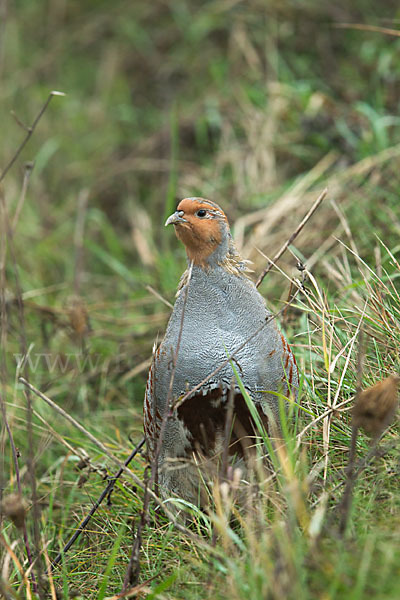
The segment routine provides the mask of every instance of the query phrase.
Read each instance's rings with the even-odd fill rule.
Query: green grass
[[[180,275],[185,267],[184,251],[163,223],[179,198],[200,194],[219,202],[227,212],[237,241],[258,274],[266,264],[258,249],[270,258],[282,246],[323,188],[328,186],[328,197],[290,249],[307,267],[304,289],[280,320],[293,346],[301,372],[300,400],[284,430],[285,447],[271,450],[275,474],[268,482],[256,469],[259,494],[250,511],[234,506],[232,488],[217,487],[213,493],[214,510],[209,516],[194,512],[189,536],[182,535],[151,503],[149,523],[144,527],[138,597],[182,599],[224,598],[262,600],[266,598],[395,599],[399,597],[400,532],[399,429],[398,415],[378,447],[393,443],[390,451],[370,462],[356,482],[350,518],[345,538],[338,535],[339,509],[351,435],[351,413],[357,382],[358,327],[363,324],[365,353],[361,385],[367,387],[400,370],[400,209],[398,86],[400,38],[379,32],[337,28],[338,23],[360,23],[396,28],[398,15],[389,2],[289,3],[155,2],[74,2],[14,2],[0,18],[0,119],[0,171],[5,167],[26,133],[9,114],[30,125],[52,89],[63,91],[66,97],[54,97],[22,155],[1,184],[9,220],[16,223],[13,238],[7,237],[3,210],[0,227],[1,317],[1,394],[17,449],[22,490],[29,506],[26,522],[30,547],[35,552],[29,456],[34,462],[39,514],[40,547],[53,559],[106,486],[105,476],[118,470],[96,446],[42,401],[33,395],[32,444],[27,434],[28,412],[24,387],[17,382],[19,357],[29,348],[26,374],[32,383],[66,410],[123,462],[142,435],[142,405],[146,375],[153,344],[164,332]],[[113,491],[110,505],[104,502],[53,576],[60,598],[110,598],[121,591],[143,502],[143,492],[124,474]],[[0,594],[9,599],[30,597],[18,563],[28,569],[22,534],[6,516],[1,517]],[[279,310],[288,296],[291,278],[301,279],[294,256],[288,251],[260,287],[271,310]],[[5,495],[18,488],[10,444],[2,421],[0,485]],[[357,438],[357,456],[361,459],[369,453],[370,440],[362,431]],[[35,162],[25,197],[21,199],[25,160]],[[134,474],[143,479],[146,460],[139,455],[130,466]],[[18,306],[19,288],[24,302],[23,320]],[[75,233],[83,218],[84,236]],[[331,405],[339,408],[321,419]],[[77,468],[83,455],[88,465]]]

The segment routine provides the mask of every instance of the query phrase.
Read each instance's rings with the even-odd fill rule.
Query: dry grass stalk
[[[32,171],[34,167],[34,162],[27,162],[24,166],[24,175],[22,188],[16,209],[13,217],[12,222],[11,228],[13,233],[15,232],[17,226],[18,220],[22,210],[24,204],[29,182]]]
[[[256,288],[260,285],[267,274],[287,249],[289,245],[293,243],[296,238],[317,209],[326,196],[328,190],[324,189],[310,209],[302,220],[298,226],[291,235],[278,252],[263,271],[258,278],[256,284]]]
[[[311,206],[315,192],[314,188],[321,176],[325,174],[324,183],[342,210],[359,194],[365,184],[359,185],[357,181],[359,177],[371,178],[378,169],[382,171],[389,161],[397,159],[400,153],[400,143],[361,160],[347,168],[334,169],[331,175],[329,171],[337,159],[335,153],[330,153],[322,159],[318,165],[273,203],[264,208],[256,210],[236,219],[233,224],[236,242],[240,250],[258,266],[260,259],[255,249],[261,249],[266,255],[272,255],[273,249],[280,246],[282,238],[288,237],[299,212],[306,206]],[[320,263],[324,256],[329,255],[330,263],[336,251],[337,240],[333,236],[338,237],[343,230],[343,222],[337,223],[337,217],[334,207],[326,204],[314,219],[314,227],[307,230],[307,236],[303,243],[309,256],[307,263],[308,268]],[[327,232],[321,243],[320,231]],[[360,203],[364,197],[360,194]],[[331,228],[332,235],[328,235]]]
[[[137,585],[140,572],[140,554],[142,543],[143,530],[148,521],[148,512],[149,496],[148,492],[149,474],[149,470],[148,467],[145,471],[144,480],[145,489],[143,503],[143,508],[141,512],[140,519],[136,531],[136,535],[135,535],[130,558],[125,574],[122,592],[126,592],[129,585]],[[132,531],[134,528],[134,522],[132,525]]]
[[[25,572],[23,567],[17,557],[13,549],[7,542],[2,534],[0,532],[0,543],[5,549],[7,553],[11,558],[15,566],[19,572],[21,576],[23,582],[24,588],[26,594],[27,600],[32,600],[31,583],[28,576],[31,569],[31,565],[26,572]]]

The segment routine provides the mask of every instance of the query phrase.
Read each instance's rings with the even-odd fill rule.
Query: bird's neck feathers
[[[243,259],[236,248],[231,236],[229,234],[228,242],[225,249],[223,245],[219,245],[216,250],[203,261],[198,262],[194,261],[194,266],[207,273],[213,270],[221,269],[232,276],[238,277],[247,278],[252,271],[249,267],[250,261]],[[189,267],[182,275],[178,288],[177,295],[179,295],[180,291],[184,288],[188,281],[189,273]],[[188,264],[190,265],[191,260],[188,252]]]

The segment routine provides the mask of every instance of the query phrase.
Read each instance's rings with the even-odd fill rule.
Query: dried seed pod
[[[77,470],[81,470],[85,469],[90,466],[90,460],[88,457],[84,457],[79,460],[79,462],[75,465],[75,469]]]
[[[81,489],[89,479],[89,474],[87,473],[83,473],[79,478],[77,485],[78,488]]]
[[[81,297],[77,296],[72,296],[68,298],[66,305],[66,311],[69,318],[69,323],[75,335],[81,340],[90,330],[89,318],[86,306],[84,301]]]
[[[374,437],[379,436],[383,431],[392,421],[398,404],[398,392],[397,390],[400,379],[399,375],[392,375],[361,392],[358,396],[353,411],[353,426],[363,428],[365,432]]]
[[[23,527],[25,520],[27,508],[27,504],[24,498],[20,494],[14,493],[4,496],[4,497],[0,505],[1,512],[4,516],[8,517],[12,520],[16,527],[21,528]]]

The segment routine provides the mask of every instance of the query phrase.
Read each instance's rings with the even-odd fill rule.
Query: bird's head
[[[178,205],[176,211],[166,220],[165,226],[173,224],[177,236],[185,246],[188,258],[196,265],[206,268],[222,262],[234,251],[235,252],[227,218],[221,208],[214,202],[198,197],[184,198]]]

